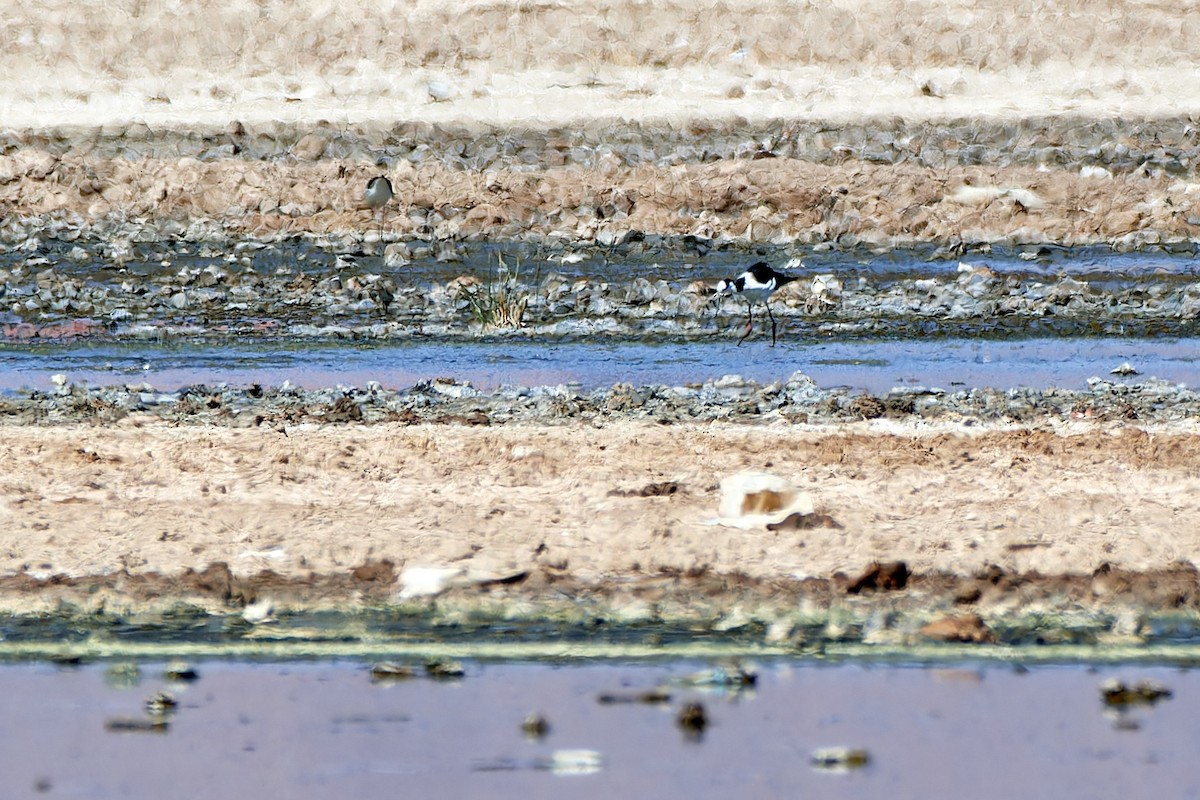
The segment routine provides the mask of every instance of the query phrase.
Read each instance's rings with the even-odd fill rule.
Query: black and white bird
[[[753,304],[761,302],[765,307],[772,325],[772,347],[776,342],[777,325],[769,305],[770,296],[779,288],[795,280],[798,276],[788,276],[776,271],[769,264],[760,261],[749,267],[746,271],[734,278],[720,280],[715,287],[716,298],[731,294],[741,296],[747,303],[747,324],[746,331],[739,340],[738,346],[750,335],[752,328],[752,314]]]
[[[385,209],[380,221],[380,236],[382,239],[383,223],[383,218],[386,214],[386,205],[394,196],[393,186],[388,178],[382,174],[370,179],[363,194],[363,200],[365,204],[373,213],[380,209]]]

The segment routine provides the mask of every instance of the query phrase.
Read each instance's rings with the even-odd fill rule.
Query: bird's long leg
[[[749,336],[752,330],[752,303],[748,302],[747,307],[748,314],[746,331],[738,341],[738,347]]]
[[[769,302],[764,302],[772,325],[772,347],[774,347],[776,343],[776,322],[770,309]]]

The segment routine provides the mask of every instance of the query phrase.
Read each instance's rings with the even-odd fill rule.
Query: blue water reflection
[[[1091,376],[1127,382],[1153,377],[1193,386],[1200,385],[1200,339],[1037,338],[1021,340],[942,339],[782,342],[774,349],[761,342],[662,343],[598,342],[497,342],[375,344],[223,342],[219,344],[97,343],[31,347],[11,345],[0,347],[0,389],[51,388],[54,374],[63,374],[72,382],[94,385],[116,385],[145,382],[163,391],[194,384],[276,385],[284,381],[307,388],[377,382],[388,388],[403,388],[432,377],[453,377],[486,389],[502,385],[578,384],[584,390],[616,383],[682,385],[734,374],[763,383],[785,379],[798,370],[810,375],[821,387],[846,387],[878,393],[897,387],[920,386],[950,390],[978,387],[1009,388],[1013,387],[1083,389]],[[1127,361],[1140,374],[1122,377],[1109,373]]]

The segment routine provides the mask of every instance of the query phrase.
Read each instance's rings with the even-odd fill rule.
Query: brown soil
[[[1043,171],[1031,166],[934,168],[908,164],[880,165],[857,161],[823,164],[793,158],[746,159],[664,168],[649,166],[495,168],[481,174],[430,164],[414,169],[405,162],[391,173],[398,195],[386,218],[387,236],[435,235],[439,238],[557,235],[585,244],[607,232],[611,239],[632,230],[655,234],[740,237],[744,242],[783,242],[887,245],[955,241],[1080,245],[1124,241],[1134,245],[1191,239],[1200,216],[1200,197],[1193,185],[1161,171],[1092,178],[1066,168]],[[206,163],[188,159],[128,161],[114,158],[69,155],[49,161],[50,172],[16,167],[18,175],[0,188],[0,203],[16,215],[45,215],[66,211],[91,224],[101,223],[117,210],[158,223],[214,220],[229,234],[268,236],[278,233],[373,231],[370,211],[357,210],[363,185],[379,168],[337,160],[267,164],[231,160]],[[964,185],[987,191],[962,194]]]
[[[651,596],[731,606],[751,599],[773,606],[840,593],[906,595],[916,604],[973,603],[1010,611],[1027,601],[1172,609],[1200,604],[1200,581],[1191,565],[1200,553],[1199,435],[1151,432],[1124,426],[1071,433],[1026,429],[897,431],[857,423],[830,430],[759,426],[668,426],[632,422],[598,426],[511,426],[486,430],[440,426],[302,426],[280,431],[172,427],[132,422],[111,427],[9,428],[0,457],[0,565],[9,577],[0,582],[0,604],[25,611],[67,599],[88,606],[160,605],[183,600],[238,606],[264,597],[305,607],[396,601],[405,570],[416,566],[458,570],[448,587],[460,597],[502,597],[519,604],[569,592],[605,597],[618,605]],[[771,471],[813,494],[817,513],[785,524],[742,530],[715,525],[721,477],[746,469]],[[872,564],[897,561],[907,567],[871,571]]]

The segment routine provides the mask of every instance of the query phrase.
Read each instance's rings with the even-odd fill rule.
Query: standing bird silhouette
[[[380,175],[370,179],[363,194],[364,204],[374,213],[383,208],[380,220],[379,234],[382,241],[384,220],[386,216],[386,206],[394,196],[392,184],[386,176]]]
[[[776,343],[777,324],[769,305],[770,296],[779,288],[795,280],[797,276],[788,276],[778,272],[765,262],[760,261],[754,264],[736,278],[720,280],[715,288],[715,298],[734,293],[747,301],[747,329],[738,342],[739,346],[752,332],[752,309],[754,304],[760,302],[764,304],[771,322],[772,346]]]

